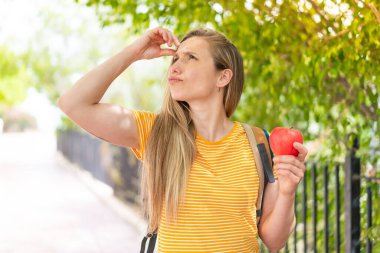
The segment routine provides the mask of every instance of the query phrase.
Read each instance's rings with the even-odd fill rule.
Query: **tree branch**
[[[372,107],[366,106],[364,103],[360,105],[360,112],[361,112],[367,117],[375,121],[377,120],[377,118],[376,111],[372,110]],[[345,77],[339,76],[337,79],[338,82],[343,86],[347,93],[348,94],[353,94],[352,90],[352,86],[350,85],[348,81]],[[348,98],[346,100],[347,105],[350,106],[354,103],[355,99],[356,99],[355,96],[352,95],[348,97],[340,96],[338,97],[342,100],[344,100],[344,98]]]
[[[356,4],[357,3],[361,2],[363,4],[373,12],[377,19],[377,21],[380,25],[380,13],[377,9],[375,5],[372,3],[368,3],[364,1],[360,0],[355,0]]]
[[[373,3],[369,3],[368,5],[372,11],[375,15],[379,24],[380,24],[380,15],[379,11],[378,11]]]
[[[326,21],[328,21],[328,16],[324,13],[322,11],[319,7],[317,3],[316,3],[312,0],[308,0],[308,1],[312,6],[313,8],[318,14],[319,15]]]
[[[337,82],[343,87],[345,91],[343,95],[343,93],[337,93],[332,90],[330,91],[335,95],[332,99],[332,103],[337,104],[341,103],[345,103],[349,109],[354,103],[356,99],[355,95],[354,97],[355,92],[353,91],[352,87],[346,78],[342,76],[338,76],[338,78],[333,80],[327,74],[324,79],[327,82],[333,84]],[[360,108],[358,108],[359,112],[366,116],[365,117],[375,121],[377,121],[377,117],[376,111],[373,107],[365,105],[364,101],[363,103],[360,104]]]
[[[325,37],[324,40],[325,41],[327,42],[342,36],[350,32],[351,31],[348,27],[347,29],[342,30],[337,33],[333,36]],[[367,23],[368,22],[363,22],[358,26],[358,30],[360,31]]]

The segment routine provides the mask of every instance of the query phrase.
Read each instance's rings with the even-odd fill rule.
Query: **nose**
[[[179,63],[178,65],[179,61],[178,59],[177,61],[173,63],[170,67],[170,73],[172,73],[179,74],[181,71],[180,65]]]

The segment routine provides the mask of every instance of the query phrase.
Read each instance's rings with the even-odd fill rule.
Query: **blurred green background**
[[[246,78],[244,94],[234,118],[264,127],[269,130],[277,126],[287,126],[300,129],[306,140],[316,142],[318,149],[312,152],[319,159],[342,162],[347,148],[352,142],[351,135],[359,136],[361,145],[360,155],[370,167],[379,163],[379,107],[380,73],[378,69],[380,58],[380,13],[374,2],[366,1],[190,1],[122,1],[112,0],[70,1],[17,1],[3,0],[1,4],[0,77],[0,114],[3,120],[16,117],[13,107],[38,94],[44,94],[53,105],[60,94],[66,90],[84,73],[126,45],[149,28],[163,26],[172,30],[180,38],[190,29],[202,26],[214,28],[226,34],[238,47],[244,58]],[[158,110],[161,102],[163,82],[169,61],[163,58],[135,63],[113,85],[104,100],[135,108]],[[23,129],[25,124],[36,125],[33,120],[19,112],[20,124],[19,128]],[[63,127],[69,127],[64,120],[54,124]],[[5,130],[9,129],[7,120],[4,124]]]
[[[51,131],[77,128],[56,107],[55,102],[79,77],[138,37],[148,29],[158,26],[169,28],[180,38],[189,30],[202,26],[213,28],[225,34],[238,48],[243,55],[246,78],[243,96],[233,120],[244,121],[270,130],[277,126],[293,127],[301,130],[310,152],[309,159],[327,164],[342,163],[355,137],[359,137],[360,147],[357,153],[362,162],[362,175],[370,172],[372,176],[379,177],[380,173],[380,70],[380,7],[377,1],[321,0],[214,1],[188,0],[174,1],[130,0],[98,0],[74,1],[54,0],[50,1],[0,0],[0,126],[4,132],[33,130]],[[160,107],[164,82],[170,59],[165,58],[136,62],[117,79],[102,101],[116,103],[129,108],[157,111]],[[374,224],[380,224],[380,216],[376,215]]]

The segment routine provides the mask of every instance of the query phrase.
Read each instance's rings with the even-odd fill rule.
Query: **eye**
[[[172,64],[178,60],[178,57],[173,57],[172,60]]]
[[[189,58],[192,59],[197,59],[195,56],[191,55],[189,55]]]

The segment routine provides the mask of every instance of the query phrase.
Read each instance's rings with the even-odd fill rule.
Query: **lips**
[[[169,77],[168,79],[169,83],[173,84],[176,83],[182,82],[183,80],[179,78],[175,77]]]

